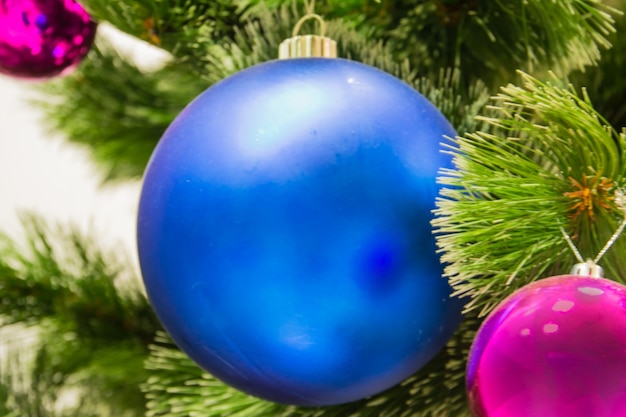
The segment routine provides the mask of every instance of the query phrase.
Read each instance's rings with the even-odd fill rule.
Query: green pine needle
[[[593,258],[616,228],[624,213],[613,201],[614,192],[624,183],[626,170],[625,162],[626,136],[617,134],[595,110],[585,93],[580,98],[573,89],[564,87],[557,81],[544,83],[522,72],[523,87],[508,85],[494,99],[491,116],[480,118],[486,123],[487,129],[456,138],[449,151],[453,154],[458,170],[445,172],[441,182],[454,188],[444,190],[434,224],[436,228],[444,262],[448,264],[446,272],[458,294],[471,295],[472,301],[466,306],[467,310],[479,309],[483,315],[511,292],[529,282],[558,273],[567,273],[576,261],[560,231],[561,226],[572,236],[585,257]],[[608,277],[622,282],[626,281],[626,274],[617,267],[621,263],[615,255],[623,244],[623,238],[602,262]],[[581,184],[586,181],[593,208],[588,207],[573,180]]]

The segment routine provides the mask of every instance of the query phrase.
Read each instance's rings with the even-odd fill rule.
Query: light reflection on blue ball
[[[308,406],[330,405],[357,400],[385,390],[413,374],[441,349],[459,324],[461,303],[449,297],[450,289],[442,274],[430,225],[437,190],[436,177],[440,167],[452,168],[450,157],[440,152],[442,137],[456,134],[446,120],[428,101],[400,80],[369,66],[341,59],[306,58],[267,62],[240,72],[206,90],[180,114],[165,134],[154,153],[145,176],[138,217],[138,244],[142,271],[148,295],[162,323],[180,347],[203,368],[230,385],[248,393],[271,401]]]

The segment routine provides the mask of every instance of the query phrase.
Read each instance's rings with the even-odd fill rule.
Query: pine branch
[[[223,38],[231,38],[234,34],[233,29],[241,24],[240,20],[245,12],[247,2],[235,0],[88,0],[81,1],[98,21],[108,21],[119,29],[129,34],[171,51],[180,48],[187,48],[192,49],[200,34],[210,38],[214,43]]]
[[[494,98],[493,116],[483,118],[489,129],[458,137],[450,151],[454,156],[458,171],[447,171],[442,182],[455,188],[446,189],[439,203],[438,218],[434,223],[439,233],[438,241],[443,252],[443,261],[449,265],[446,271],[458,293],[470,295],[473,300],[465,307],[469,310],[478,309],[484,314],[511,292],[531,281],[559,273],[567,273],[575,261],[558,227],[562,225],[575,240],[583,255],[592,258],[613,232],[624,214],[612,198],[618,186],[623,186],[626,172],[625,160],[626,134],[619,135],[596,113],[584,91],[582,97],[557,82],[543,83],[523,73],[524,88],[510,85]],[[624,248],[623,238],[602,262],[608,277],[622,282],[626,279],[618,254]]]
[[[602,54],[602,58],[598,65],[587,69],[583,72],[575,72],[571,78],[573,84],[579,88],[585,88],[598,112],[608,120],[615,129],[620,129],[626,127],[626,79],[620,75],[626,73],[626,14],[622,14],[616,22],[616,32],[609,39],[613,47]],[[620,0],[616,6],[626,11],[626,1]]]
[[[487,1],[467,0],[447,1],[407,1],[412,7],[388,33],[399,56],[409,59],[414,66],[422,66],[436,71],[443,67],[460,67],[465,81],[481,79],[492,89],[514,80],[514,72],[520,68],[535,74],[551,70],[563,77],[575,69],[581,69],[598,61],[600,57],[600,48],[608,48],[607,36],[613,32],[613,20],[610,13],[617,12],[598,0],[570,0],[548,1],[539,0]],[[427,44],[427,50],[421,49],[416,50],[414,45]]]
[[[487,86],[480,80],[476,80],[466,89],[462,84],[463,78],[459,69],[440,70],[438,78],[424,77],[411,81],[411,85],[437,107],[451,124],[455,127],[457,134],[461,135],[476,130],[483,124],[477,117],[488,103],[490,96]]]
[[[25,248],[3,235],[0,243],[0,311],[4,324],[22,323],[31,324],[50,317],[57,318],[72,324],[79,337],[125,340],[135,338],[148,344],[159,326],[144,296],[129,284],[133,278],[125,276],[125,268],[110,255],[106,255],[94,247],[93,243],[72,228],[55,230],[33,215],[26,215],[23,220],[26,244]],[[126,278],[124,290],[119,288],[119,281]]]
[[[76,417],[80,416],[95,417],[94,413],[89,413],[84,410],[71,410],[66,407],[60,407],[57,403],[60,393],[58,380],[46,379],[52,383],[46,384],[42,383],[43,379],[34,371],[35,367],[34,362],[37,355],[37,349],[35,340],[36,334],[36,328],[29,327],[15,326],[3,326],[1,330],[3,355],[0,361],[0,390],[3,394],[0,405],[0,415],[7,417],[27,416],[32,417]]]
[[[325,18],[330,20],[341,19],[351,28],[363,28],[370,32],[373,30],[380,34],[390,25],[395,13],[398,9],[402,9],[404,5],[402,1],[358,0],[343,0],[339,1],[333,0],[323,0],[315,2],[315,12]],[[303,6],[305,1],[281,0],[249,0],[250,4],[254,6],[259,5],[272,9],[276,9],[286,5],[294,5]]]
[[[145,350],[139,352],[137,347],[117,342],[108,348],[96,347],[89,341],[85,343],[56,328],[54,322],[47,320],[35,327],[2,326],[2,357],[0,361],[0,413],[3,417],[12,416],[47,417],[143,417],[145,405],[144,398],[137,388],[145,373],[142,366]],[[94,363],[105,365],[93,369]]]
[[[12,337],[10,346],[6,346],[6,342],[3,343],[4,353],[2,360],[0,360],[0,414],[4,417],[16,417],[20,416],[39,417],[57,417],[57,414],[48,403],[46,408],[44,394],[36,390],[37,387],[30,387],[29,376],[24,371],[25,367],[23,354],[16,354],[14,345],[19,343],[23,353],[28,345],[21,341],[16,341],[17,337]],[[13,334],[24,333],[24,329],[19,329],[12,325],[11,328],[3,327],[2,332],[12,333]]]
[[[51,129],[62,133],[70,142],[88,147],[94,159],[104,171],[104,180],[137,178],[141,176],[152,151],[162,134],[176,116],[207,84],[193,75],[183,66],[168,66],[153,72],[143,72],[100,39],[97,47],[92,50],[88,58],[73,75],[41,86],[46,96],[35,103],[43,109]]]
[[[24,218],[26,245],[21,245],[4,236],[0,242],[0,315],[4,328],[10,325],[28,326],[37,330],[36,341],[29,344],[20,343],[15,337],[3,340],[4,348],[11,342],[16,346],[9,348],[9,357],[24,366],[14,367],[6,384],[10,389],[7,401],[19,415],[40,416],[61,416],[78,414],[82,416],[137,416],[143,413],[145,402],[138,385],[146,378],[143,362],[148,353],[147,347],[159,325],[144,297],[135,286],[121,264],[112,256],[95,249],[93,244],[74,230],[55,230],[34,216]],[[66,412],[56,414],[57,403],[67,390],[75,390],[81,401]],[[34,352],[34,358],[21,358],[27,352]],[[118,282],[125,277],[125,283]]]
[[[57,405],[68,393],[73,393],[74,401],[65,406],[67,415],[75,415],[101,417],[136,417],[143,416],[145,411],[145,399],[140,390],[140,385],[146,378],[147,373],[143,365],[146,355],[145,347],[133,340],[123,341],[95,341],[79,337],[76,332],[66,329],[66,323],[61,321],[45,323],[37,348],[35,360],[31,372],[31,381],[30,389],[40,393],[40,398],[48,399],[49,404]]]
[[[150,376],[143,387],[148,403],[148,410],[147,417],[211,417],[278,416],[279,411],[284,407],[277,404],[262,401],[244,394],[222,383],[203,371],[172,343],[167,334],[161,333],[156,337],[156,343],[151,346],[151,354],[145,366],[150,372]]]

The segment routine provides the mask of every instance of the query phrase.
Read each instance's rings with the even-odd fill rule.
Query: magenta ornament
[[[572,275],[563,275],[537,281],[517,291],[503,301],[484,322],[475,339],[469,358],[467,377],[470,406],[475,417],[626,417],[626,287],[610,280]]]
[[[79,64],[88,52],[95,38],[96,24],[82,6],[74,0],[0,0],[0,73],[26,79],[41,79],[69,73]]]

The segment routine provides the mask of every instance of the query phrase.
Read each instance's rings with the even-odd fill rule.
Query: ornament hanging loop
[[[293,30],[292,37],[285,40],[279,45],[279,59],[301,58],[312,57],[333,58],[337,58],[337,46],[335,41],[325,36],[326,32],[326,23],[320,15],[312,12],[312,7],[307,8],[311,11],[298,20]],[[318,20],[320,27],[320,35],[306,35],[302,36],[298,35],[303,24],[307,21],[313,19]]]
[[[597,278],[603,278],[603,269],[598,264],[598,263],[606,253],[614,244],[621,235],[626,227],[626,210],[622,208],[625,213],[625,216],[616,230],[593,260],[589,259],[585,261],[580,252],[573,242],[571,238],[561,226],[560,229],[563,235],[579,263],[574,265],[571,271],[571,275],[585,276]],[[616,198],[623,194],[623,190],[618,190]]]
[[[605,254],[613,245],[622,233],[624,229],[626,226],[626,217],[625,217],[620,224],[618,228],[598,254],[594,260],[594,262],[599,262],[600,260]]]
[[[326,23],[323,18],[319,15],[315,13],[309,13],[299,19],[294,28],[292,33],[292,37],[298,36],[299,31],[304,23],[309,20],[314,19],[318,21],[320,25],[320,32],[319,36],[324,37],[326,33]]]
[[[572,268],[570,272],[572,275],[599,278],[603,278],[603,270],[597,263],[597,261],[589,259],[585,260],[578,249],[573,242],[571,238],[565,231],[563,227],[560,227],[560,231],[570,247],[576,258],[578,262]]]

